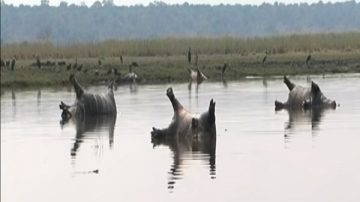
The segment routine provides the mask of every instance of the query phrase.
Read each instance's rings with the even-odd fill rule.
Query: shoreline
[[[1,67],[1,89],[43,87],[49,86],[54,87],[70,86],[68,79],[70,74],[74,73],[83,85],[98,85],[107,84],[110,79],[114,79],[121,78],[128,73],[130,64],[136,61],[137,65],[131,68],[138,76],[138,84],[150,84],[173,83],[186,82],[190,79],[186,68],[190,68],[194,69],[198,68],[193,63],[189,65],[184,55],[177,56],[130,57],[124,57],[124,61],[122,65],[118,57],[111,57],[103,58],[102,64],[98,65],[98,58],[77,58],[76,60],[81,69],[67,69],[68,64],[75,64],[74,59],[60,60],[65,62],[65,65],[43,65],[40,69],[34,64],[35,60],[21,60],[17,61],[13,72],[9,67]],[[198,67],[209,79],[209,81],[222,81],[221,68],[226,63],[228,67],[224,75],[225,81],[232,81],[246,78],[247,77],[263,77],[289,75],[316,75],[340,73],[360,73],[360,58],[357,52],[348,52],[324,53],[320,52],[311,54],[313,59],[306,66],[305,59],[308,54],[304,53],[290,54],[292,53],[268,55],[265,64],[262,61],[264,54],[241,56],[233,54],[211,55],[199,55]],[[53,60],[46,61],[61,61],[57,59]],[[116,68],[117,74],[113,73]]]

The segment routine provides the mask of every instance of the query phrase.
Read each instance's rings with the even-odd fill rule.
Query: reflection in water
[[[40,106],[41,104],[41,90],[39,89],[37,93],[37,105]]]
[[[71,156],[75,157],[81,144],[87,133],[95,132],[95,134],[100,134],[104,131],[108,132],[109,136],[109,146],[111,149],[114,141],[114,128],[116,120],[116,116],[108,115],[101,115],[97,116],[86,116],[76,119],[73,118],[69,120],[75,122],[76,130],[75,141],[71,150]],[[61,122],[62,126],[69,123],[70,122]]]
[[[129,84],[130,93],[136,93],[138,91],[138,87],[136,81],[132,82]]]
[[[285,132],[285,136],[286,138],[290,138],[289,133],[295,133],[295,129],[297,125],[311,125],[311,130],[316,132],[319,128],[320,123],[322,118],[325,111],[325,109],[321,108],[313,108],[310,110],[286,110],[288,113],[289,119],[287,123],[286,121]]]
[[[216,134],[204,134],[199,136],[195,137],[191,135],[185,135],[176,137],[172,136],[168,136],[160,138],[152,139],[153,147],[164,145],[169,147],[173,154],[173,163],[171,166],[169,173],[170,175],[168,181],[168,189],[174,189],[175,182],[182,179],[184,166],[184,161],[190,157],[193,160],[200,160],[208,162],[209,167],[209,174],[212,180],[216,178]]]
[[[267,83],[268,78],[265,76],[263,76],[262,83],[265,88],[269,87],[268,86],[268,81]]]
[[[17,109],[16,104],[16,97],[15,92],[12,88],[11,93],[12,103],[13,117],[17,116],[16,115],[17,110],[15,109]]]
[[[227,83],[226,79],[222,78],[222,83],[224,88],[227,88],[228,87],[228,83]]]
[[[11,92],[12,98],[11,96],[12,100],[12,103],[13,107],[16,107],[16,97],[15,92],[13,89]]]
[[[191,78],[188,84],[189,98],[189,103],[191,107],[191,102],[192,92],[191,94],[192,88],[192,81]],[[195,86],[195,94],[196,104],[198,107],[198,98],[199,88],[200,84],[196,83]]]
[[[119,86],[122,85],[129,85],[129,89],[130,93],[137,93],[138,91],[138,86],[136,81],[134,80],[132,81],[126,81],[128,82],[123,81],[115,82],[114,85],[114,90],[117,91]]]
[[[41,114],[41,90],[39,89],[37,93],[37,113],[40,114]]]

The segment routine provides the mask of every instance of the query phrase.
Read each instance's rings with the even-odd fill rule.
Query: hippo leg
[[[287,86],[290,91],[295,87],[295,84],[290,81],[285,75],[284,77],[284,82]]]
[[[167,91],[167,95],[172,104],[174,111],[174,112],[178,112],[179,110],[183,109],[183,107],[177,99],[176,99],[174,94],[172,88],[168,88]]]
[[[168,132],[168,129],[158,129],[154,127],[152,127],[153,130],[151,132],[151,137],[154,138],[161,138],[166,136]]]
[[[281,110],[283,109],[285,105],[283,105],[285,104],[276,100],[275,103],[275,109],[276,111]]]
[[[74,75],[75,74],[71,74],[69,79],[72,84],[73,84],[76,94],[77,99],[80,99],[84,93],[84,90],[83,89],[77,81]]]
[[[212,98],[209,105],[208,113],[209,115],[209,120],[208,118],[209,123],[215,123],[215,104],[216,104],[213,100]]]

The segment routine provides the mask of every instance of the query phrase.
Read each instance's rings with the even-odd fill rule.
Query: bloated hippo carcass
[[[197,66],[197,70],[196,71],[189,68],[187,68],[188,71],[190,75],[190,83],[194,82],[199,85],[200,84],[204,81],[207,80],[207,77],[200,71],[198,67]]]
[[[153,131],[151,133],[152,139],[163,138],[169,138],[174,137],[176,138],[186,136],[192,137],[211,136],[216,136],[215,113],[215,102],[211,99],[208,111],[205,112],[199,116],[194,115],[185,109],[177,99],[174,94],[172,88],[167,88],[167,95],[172,104],[174,111],[174,113],[172,121],[168,127],[163,129],[158,129],[153,127]]]
[[[63,111],[61,116],[63,123],[68,121],[72,117],[78,118],[82,118],[88,116],[107,115],[112,116],[116,116],[116,112],[117,113],[113,90],[113,83],[110,84],[108,88],[108,93],[100,95],[96,94],[89,93],[84,90],[77,81],[74,75],[70,75],[70,81],[73,85],[76,93],[76,102],[72,105],[68,105],[62,102],[61,101],[60,108]]]
[[[335,109],[336,107],[336,102],[325,97],[323,93],[321,91],[318,85],[314,82],[311,83],[311,87],[306,88],[301,86],[296,85],[289,80],[285,75],[284,77],[284,82],[287,86],[290,91],[288,98],[288,100],[284,103],[280,102],[276,100],[275,103],[275,110],[288,109],[309,109],[318,108],[327,109],[327,108],[331,109]]]
[[[170,176],[168,179],[168,189],[174,189],[175,184],[184,169],[182,165],[185,164],[186,159],[190,156],[184,157],[183,154],[191,155],[194,160],[201,160],[207,162],[209,166],[209,174],[212,179],[216,177],[216,167],[215,163],[216,155],[215,156],[216,148],[216,136],[215,113],[215,102],[211,99],[209,109],[200,116],[196,116],[185,109],[175,97],[172,88],[167,88],[167,95],[171,102],[174,110],[174,115],[172,121],[168,127],[163,129],[159,129],[153,128],[151,141],[154,147],[162,145],[164,146],[168,146],[173,153],[173,162],[169,172]]]

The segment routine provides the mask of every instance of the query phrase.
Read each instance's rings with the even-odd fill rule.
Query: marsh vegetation
[[[17,61],[13,72],[8,66],[2,66],[1,75],[1,87],[20,86],[67,85],[69,75],[75,72],[81,81],[88,84],[97,84],[106,82],[110,79],[115,79],[124,75],[129,72],[129,68],[139,76],[138,83],[150,83],[183,82],[189,79],[187,67],[195,68],[195,55],[198,55],[197,67],[211,80],[222,80],[221,71],[225,63],[228,67],[223,77],[228,80],[234,80],[243,78],[247,76],[255,76],[313,74],[360,72],[360,33],[344,33],[340,34],[316,34],[261,38],[176,38],[118,41],[107,41],[96,43],[61,45],[56,45],[49,42],[29,42],[9,44],[1,44],[1,59],[6,60],[15,57]],[[188,64],[188,51],[190,46],[194,60]]]

